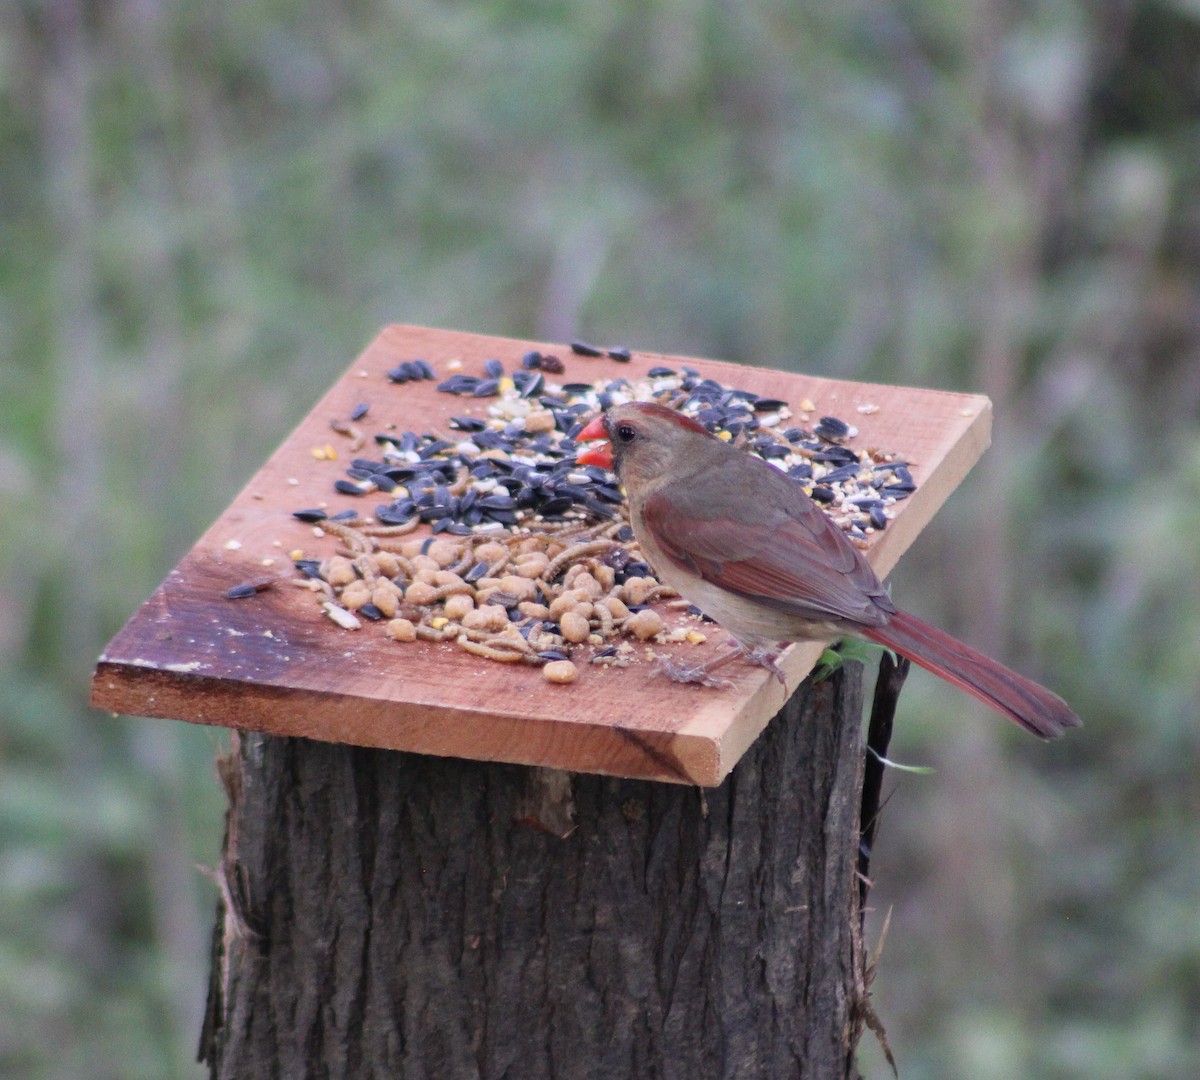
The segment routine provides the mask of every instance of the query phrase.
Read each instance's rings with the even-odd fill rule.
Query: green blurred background
[[[914,674],[903,696],[895,756],[937,772],[894,777],[878,846],[871,937],[892,912],[874,997],[905,1078],[1111,1078],[1200,1076],[1200,662],[1200,5],[1195,0],[699,2],[383,2],[186,4],[180,0],[19,0],[0,9],[0,1075],[19,1077],[199,1077],[194,1064],[215,890],[196,867],[217,860],[223,803],[212,765],[221,732],[96,714],[84,704],[90,668],[103,645],[355,353],[389,320],[556,340],[575,337],[838,376],[990,393],[996,403],[995,445],[893,576],[900,601],[1048,682],[1076,705],[1087,727],[1049,748],[1023,737],[932,678]],[[868,1037],[861,1062],[870,1078],[890,1075]]]

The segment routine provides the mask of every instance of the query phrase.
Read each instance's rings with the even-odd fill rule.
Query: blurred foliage
[[[1088,727],[1054,747],[1030,745],[919,674],[904,692],[897,758],[937,766],[934,776],[897,776],[879,839],[871,932],[893,911],[875,996],[905,1077],[1175,1077],[1200,1072],[1200,776],[1197,728],[1200,548],[1200,211],[1200,9],[1193,0],[841,3],[519,0],[484,3],[183,4],[180,0],[21,0],[0,10],[0,740],[0,1074],[26,1077],[193,1076],[213,890],[194,866],[216,861],[222,802],[211,763],[220,735],[175,724],[98,717],[84,705],[89,669],[107,639],[381,323],[403,321],[554,340],[576,336],[847,377],[989,392],[996,404],[995,446],[894,576],[903,601],[1043,678],[1076,704]],[[889,1075],[872,1046],[863,1047],[867,1074]]]

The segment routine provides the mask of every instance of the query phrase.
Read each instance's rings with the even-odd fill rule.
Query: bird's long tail
[[[884,626],[858,631],[865,637],[897,652],[972,695],[1041,738],[1057,738],[1068,728],[1079,726],[1081,721],[1062,699],[1047,689],[1015,672],[913,615],[900,611]]]

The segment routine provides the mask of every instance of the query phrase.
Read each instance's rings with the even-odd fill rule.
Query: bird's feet
[[[734,685],[730,680],[714,676],[712,672],[739,657],[743,657],[750,663],[766,668],[787,689],[784,673],[777,663],[780,651],[760,646],[751,648],[731,637],[723,644],[729,651],[712,659],[701,665],[691,665],[663,656],[658,656],[658,670],[676,682],[696,684],[718,689],[729,689]]]
[[[782,670],[777,663],[782,651],[777,648],[771,649],[761,646],[748,650],[744,645],[740,647],[748,662],[764,668],[771,674],[787,689],[786,679]]]
[[[657,655],[658,672],[667,676],[673,681],[680,683],[700,685],[716,689],[730,689],[734,685],[731,680],[715,676],[711,672],[715,666],[712,662],[698,665],[689,665],[666,656]],[[721,657],[719,661],[724,662],[730,657]]]

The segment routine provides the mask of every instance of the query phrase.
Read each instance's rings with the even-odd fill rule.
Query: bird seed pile
[[[601,379],[593,383],[552,381],[565,367],[557,357],[530,351],[509,370],[499,359],[487,360],[478,374],[464,373],[461,362],[449,361],[437,390],[464,398],[464,408],[443,433],[385,430],[374,437],[375,455],[354,457],[334,491],[355,498],[376,497],[371,513],[302,509],[293,516],[340,540],[339,553],[319,560],[294,552],[299,584],[316,592],[328,617],[347,630],[378,621],[394,641],[446,641],[490,660],[541,666],[549,682],[573,682],[580,654],[594,664],[625,667],[650,643],[705,641],[700,612],[654,578],[633,537],[620,487],[611,472],[577,464],[575,438],[596,412],[625,401],[654,401],[680,409],[716,434],[767,460],[794,478],[860,547],[889,521],[892,506],[916,489],[907,464],[880,450],[860,451],[848,445],[858,431],[836,416],[817,417],[809,400],[794,405],[723,385],[690,368],[655,367],[642,379]],[[358,426],[370,413],[366,402],[333,426],[359,455],[368,441]],[[430,363],[414,358],[387,372],[393,385],[440,378]],[[653,605],[660,600],[679,623],[672,628]],[[589,346],[571,347],[581,356],[603,354]],[[318,457],[337,457],[336,449],[315,448]],[[629,360],[627,350],[611,350],[612,359]],[[253,582],[228,595],[251,595]]]

